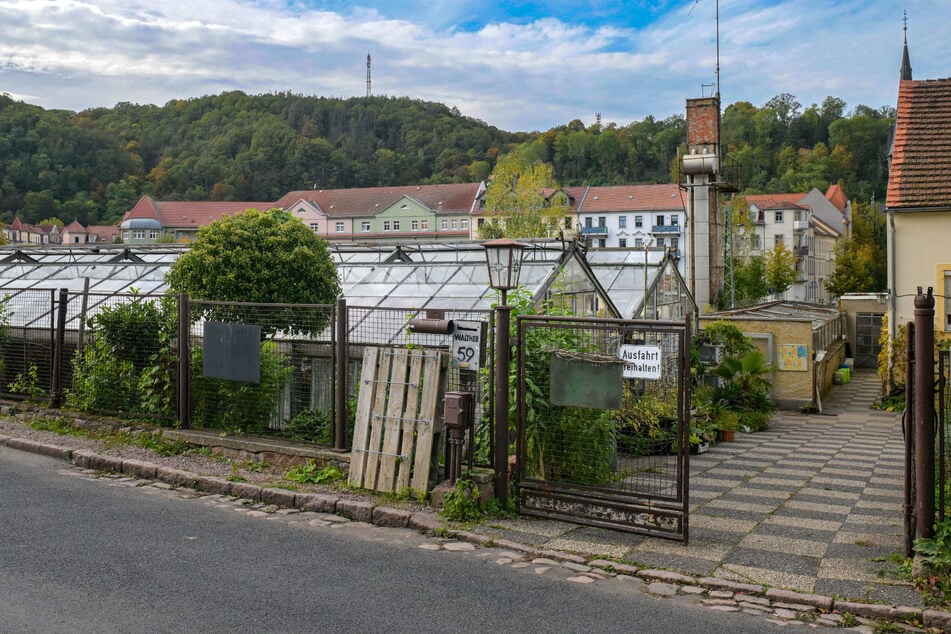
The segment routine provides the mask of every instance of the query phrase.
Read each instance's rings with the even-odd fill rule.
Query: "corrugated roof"
[[[408,197],[418,201],[425,207],[437,213],[470,214],[484,185],[480,183],[426,185],[325,190],[304,190],[289,192],[273,204],[277,207],[287,209],[302,200],[315,204],[325,215],[332,217],[370,216],[383,210],[404,197]]]

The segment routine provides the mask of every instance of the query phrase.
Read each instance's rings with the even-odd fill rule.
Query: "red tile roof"
[[[435,212],[466,214],[472,213],[483,183],[467,183],[461,184],[422,185],[328,190],[306,190],[290,192],[275,202],[275,206],[286,210],[302,199],[315,204],[327,215],[333,217],[346,217],[367,216],[380,212],[403,197],[409,197],[417,200],[427,208]]]
[[[753,194],[744,196],[748,205],[755,205],[760,209],[790,209],[801,208],[798,204],[806,195],[805,193],[778,193],[776,194]]]
[[[658,184],[654,185],[630,185],[618,186],[590,187],[578,211],[580,213],[590,213],[614,211],[642,211],[665,210],[684,211],[684,203],[679,186],[675,184]]]
[[[894,143],[885,205],[891,209],[951,206],[951,79],[932,80],[900,80]]]
[[[158,220],[162,226],[167,228],[178,227],[200,227],[206,225],[227,215],[234,215],[252,208],[264,211],[273,207],[275,203],[267,202],[231,202],[209,201],[156,201],[147,196],[141,199],[132,210],[126,213],[122,221],[145,218]]]
[[[848,199],[845,194],[841,186],[837,184],[830,184],[830,185],[825,194],[825,196],[841,213],[845,213],[846,207],[848,203]]]

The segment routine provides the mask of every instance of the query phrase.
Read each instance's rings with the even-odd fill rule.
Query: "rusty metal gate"
[[[518,513],[674,539],[688,543],[689,404],[689,322],[665,322],[520,315],[517,320],[517,454],[513,472]]]

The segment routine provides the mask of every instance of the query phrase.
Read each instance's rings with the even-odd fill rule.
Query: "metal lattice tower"
[[[735,279],[735,258],[733,220],[733,206],[732,203],[726,213],[723,214],[724,228],[724,283],[725,289],[728,294],[730,303],[730,308],[734,308],[736,304],[735,292],[736,288]]]
[[[366,66],[367,66],[366,83],[366,97],[371,97],[371,56],[368,52]]]

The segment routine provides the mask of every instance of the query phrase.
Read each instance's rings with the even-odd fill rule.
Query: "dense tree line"
[[[10,222],[16,214],[30,223],[53,217],[90,224],[116,222],[144,193],[159,199],[272,201],[291,190],[478,181],[489,177],[499,156],[521,145],[524,155],[552,166],[554,180],[562,186],[670,182],[675,176],[676,158],[686,142],[686,126],[682,115],[659,120],[651,116],[622,127],[615,124],[586,126],[577,120],[545,132],[521,133],[502,131],[441,104],[405,98],[379,97],[339,99],[281,93],[251,96],[237,91],[218,95],[170,102],[163,106],[128,104],[79,112],[47,110],[0,95],[0,220]],[[859,106],[846,115],[844,102],[832,97],[803,109],[793,96],[783,94],[758,107],[743,101],[725,107],[721,134],[729,155],[739,163],[747,192],[803,191],[841,181],[849,196],[865,200],[884,197],[884,159],[893,110]]]

